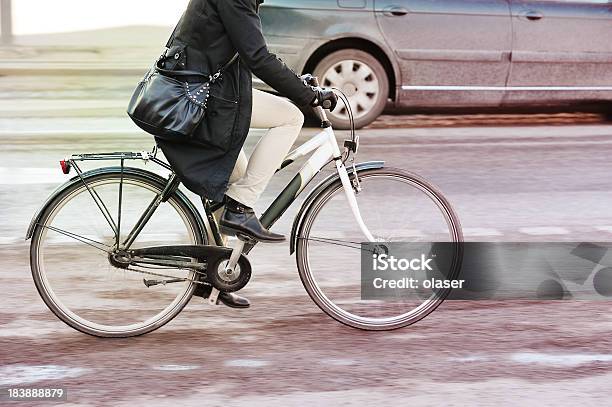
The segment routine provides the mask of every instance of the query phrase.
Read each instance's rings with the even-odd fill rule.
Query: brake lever
[[[352,140],[348,139],[344,140],[344,147],[351,151],[353,153],[357,153],[357,151],[359,147],[359,136],[355,135],[355,140]]]

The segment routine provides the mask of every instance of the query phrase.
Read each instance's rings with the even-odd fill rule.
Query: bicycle
[[[101,337],[129,337],[148,333],[164,325],[177,316],[192,298],[212,289],[207,302],[215,305],[220,291],[232,292],[243,288],[250,280],[251,266],[246,256],[257,243],[240,236],[233,248],[225,247],[214,213],[223,206],[202,198],[204,218],[181,189],[179,180],[168,164],[158,158],[156,145],[151,152],[129,152],[74,154],[60,162],[63,173],[75,170],[77,175],[54,191],[31,221],[26,238],[31,239],[30,262],[35,285],[45,304],[63,322],[84,333]],[[261,216],[261,223],[268,229],[279,219],[322,169],[333,163],[336,172],[323,180],[309,192],[294,220],[290,238],[290,253],[295,254],[299,276],[308,294],[321,310],[336,320],[351,327],[369,330],[390,330],[413,324],[433,312],[448,295],[449,290],[434,290],[382,300],[365,300],[360,297],[359,254],[362,242],[449,242],[458,246],[463,239],[458,217],[445,197],[432,185],[419,176],[400,169],[386,167],[382,161],[354,163],[360,142],[353,125],[342,152],[324,109],[320,107],[315,110],[321,121],[321,132],[288,154],[279,171],[289,166],[300,158],[312,153],[300,170]],[[146,170],[125,165],[130,160],[152,162],[171,172],[167,178]],[[83,172],[78,162],[118,160],[121,166],[105,167]],[[461,252],[458,247],[452,258],[454,266],[461,262]],[[350,112],[350,103],[340,91],[340,96]]]

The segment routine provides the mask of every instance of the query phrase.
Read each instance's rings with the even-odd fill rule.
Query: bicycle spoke
[[[109,250],[104,249],[100,247],[96,246],[90,242],[96,243],[96,244],[107,247],[108,249],[112,249],[112,247],[105,244],[89,238],[66,231],[56,227],[44,225],[36,223],[42,227],[72,238],[80,242],[95,248],[109,254]]]
[[[82,174],[79,168],[75,164],[75,168],[79,177],[94,201],[94,202],[100,210],[109,225],[115,236],[118,236],[117,231],[117,226],[114,221],[110,212],[94,188],[90,188],[87,182],[83,179]]]
[[[125,249],[128,249],[131,245],[137,238],[140,233],[154,212],[159,200],[159,196],[156,196],[149,205],[146,210],[137,221],[132,229],[123,243]]]
[[[168,182],[164,190],[157,194],[153,199],[128,235],[128,236],[123,243],[125,249],[128,249],[134,242],[147,223],[151,218],[163,201],[163,197],[170,193],[175,188],[179,186],[179,182],[176,174],[172,174],[168,180]]]
[[[119,248],[121,229],[121,218],[122,210],[123,190],[124,168],[124,159],[121,159],[121,176],[119,186],[118,214],[117,228],[116,239],[116,247]]]
[[[326,243],[343,247],[352,248],[358,250],[364,250],[361,245],[363,243],[350,241],[345,241],[337,239],[326,238],[316,237],[311,237],[305,238],[307,237],[298,236],[297,239],[302,240],[313,241],[322,243]],[[375,252],[372,250],[365,250],[371,253]]]

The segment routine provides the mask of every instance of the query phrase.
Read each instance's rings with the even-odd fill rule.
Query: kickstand
[[[211,292],[208,298],[208,303],[211,305],[217,305],[218,295],[219,297],[220,292],[219,290],[213,287]]]

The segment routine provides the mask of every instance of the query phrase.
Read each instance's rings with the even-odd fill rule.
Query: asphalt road
[[[2,139],[0,174],[0,283],[4,290],[0,304],[0,386],[67,386],[69,405],[216,405],[281,406],[311,403],[322,405],[378,405],[384,403],[403,405],[603,405],[609,401],[612,376],[610,301],[490,302],[447,302],[420,323],[400,330],[381,333],[363,332],[342,326],[322,313],[304,292],[287,246],[259,246],[252,252],[254,278],[243,292],[254,304],[248,311],[206,306],[201,299],[193,299],[181,315],[160,330],[142,337],[122,340],[102,340],[83,335],[62,324],[43,305],[29,275],[28,244],[22,240],[31,217],[47,195],[65,179],[56,161],[73,152],[150,150],[152,143],[146,136],[134,131],[123,119],[37,119],[23,118],[0,120]],[[553,126],[529,124],[527,120],[513,126],[485,126],[362,130],[359,161],[382,159],[392,166],[414,171],[436,184],[453,204],[461,219],[467,241],[610,241],[612,237],[611,125],[600,124]],[[256,209],[261,212],[292,175],[287,171],[276,178]],[[287,234],[299,202],[281,220],[275,230]],[[260,133],[254,131],[247,146],[251,149]],[[301,140],[307,139],[316,129],[304,129]]]

